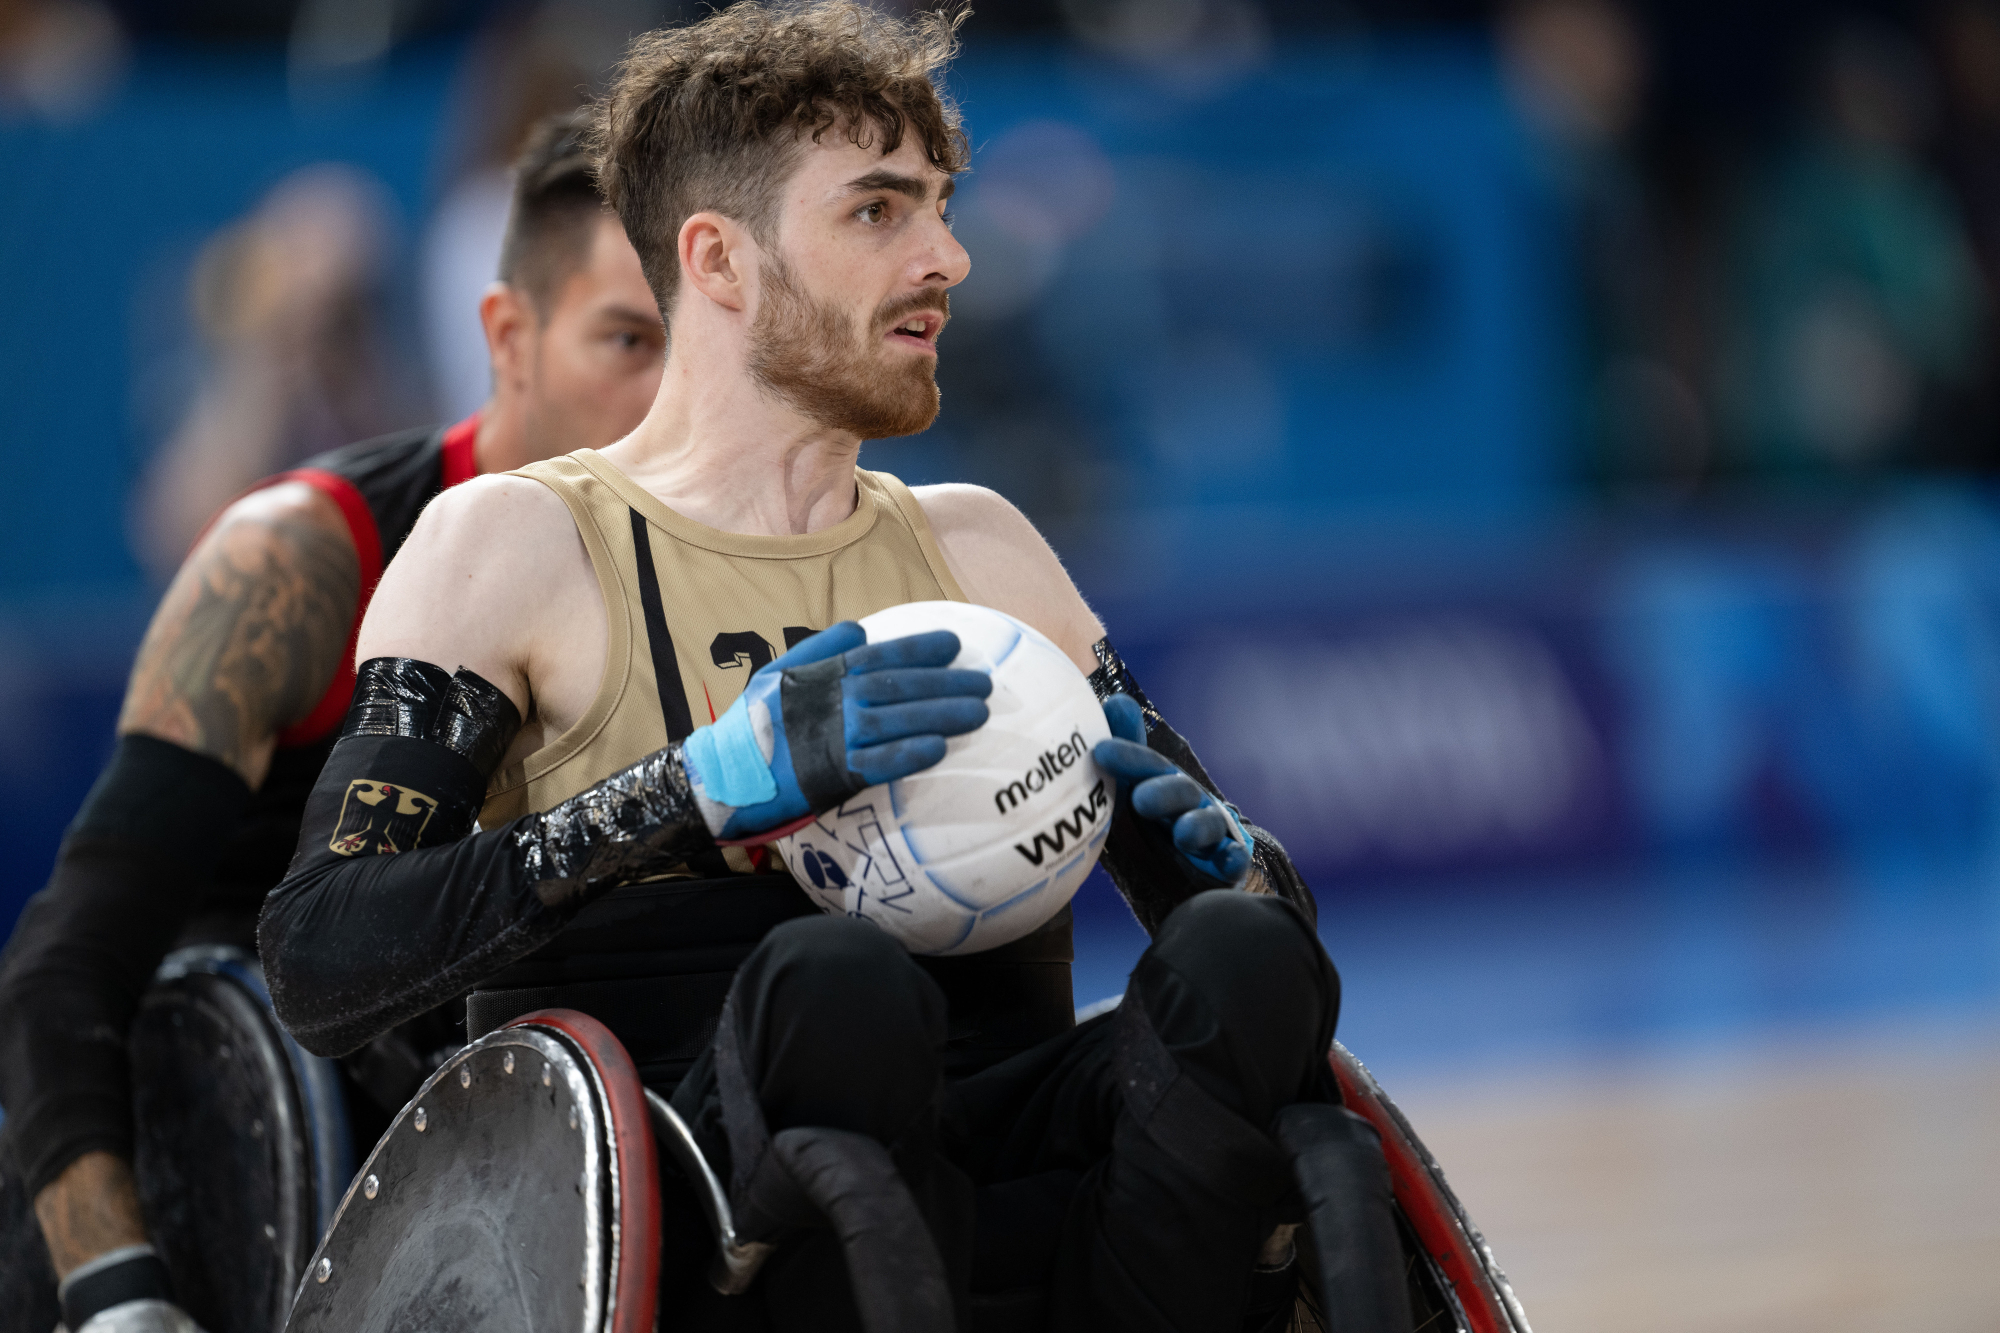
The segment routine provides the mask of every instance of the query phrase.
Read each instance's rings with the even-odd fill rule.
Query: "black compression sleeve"
[[[267,899],[259,926],[259,942],[276,1011],[303,1047],[322,1054],[344,1054],[393,1026],[444,1002],[546,942],[588,901],[612,887],[657,875],[714,845],[681,766],[678,746],[670,746],[548,810],[467,837],[491,772],[520,723],[510,704],[479,677],[400,659],[375,659],[361,668],[354,707],[307,805],[298,849],[285,879]],[[459,725],[467,707],[491,714],[485,727]],[[466,703],[457,709],[446,695],[455,688]]]
[[[5,1106],[5,1154],[33,1196],[83,1153],[102,1149],[130,1158],[132,1139],[128,1035],[137,1004],[160,961],[185,925],[250,799],[249,787],[228,765],[151,736],[124,736],[64,839],[49,884],[28,903],[0,960],[0,1106]]]
[[[1157,822],[1137,816],[1126,796],[1117,805],[1101,862],[1143,927],[1152,934],[1176,906],[1211,885],[1197,879],[1173,849],[1170,832]],[[1092,646],[1100,666],[1088,678],[1100,701],[1123,692],[1139,703],[1146,725],[1148,747],[1175,763],[1219,801],[1229,804],[1186,740],[1163,720],[1107,637]],[[1317,920],[1316,900],[1275,836],[1244,818],[1241,811],[1230,805],[1253,845],[1252,868],[1270,892],[1295,905],[1312,924]]]

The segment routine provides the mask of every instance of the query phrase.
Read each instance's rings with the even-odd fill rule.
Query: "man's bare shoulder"
[[[478,476],[437,495],[422,511],[403,549],[403,554],[426,552],[421,559],[458,558],[482,554],[504,559],[509,551],[521,549],[531,537],[547,538],[567,533],[574,527],[566,506],[551,488],[530,478],[506,474]]]
[[[938,483],[911,487],[911,491],[934,524],[941,519],[948,521],[977,521],[983,518],[1002,518],[1008,515],[1025,524],[1027,520],[1013,504],[997,492],[987,487],[969,483]]]
[[[462,596],[470,586],[510,595],[513,590],[530,588],[552,571],[549,547],[574,543],[574,524],[564,503],[546,486],[527,478],[505,475],[477,477],[438,495],[425,507],[383,579],[383,590],[390,590],[392,574],[399,585],[420,579],[439,596]]]
[[[379,656],[414,657],[451,669],[462,666],[477,672],[507,693],[526,715],[530,694],[524,667],[545,627],[547,609],[577,590],[578,579],[591,580],[589,565],[566,505],[547,487],[528,478],[492,475],[474,479],[441,494],[427,506],[384,575],[365,618],[356,652],[361,662]]]
[[[975,486],[970,482],[937,482],[928,486],[910,486],[910,494],[914,494],[932,528],[995,528],[1017,532],[1033,532],[1039,541],[1040,534],[1011,500],[990,486]]]
[[[990,544],[1056,559],[1052,550],[1027,517],[1003,495],[987,487],[966,483],[941,483],[910,488],[940,544],[952,543],[962,547]]]
[[[911,488],[952,573],[970,601],[1002,610],[1037,628],[1062,648],[1083,671],[1095,669],[1092,647],[1104,632],[1048,543],[1025,515],[1002,495],[986,487],[958,482]]]

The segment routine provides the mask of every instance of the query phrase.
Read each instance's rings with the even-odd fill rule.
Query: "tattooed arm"
[[[359,598],[358,558],[338,507],[319,491],[296,481],[259,491],[231,506],[191,553],[167,591],[142,643],[118,724],[119,734],[146,734],[227,763],[254,789],[267,771],[278,733],[310,712],[340,666]]]
[[[174,578],[143,640],[118,725],[120,747],[70,829],[48,887],[29,902],[0,962],[0,1103],[6,1110],[4,1153],[27,1185],[58,1273],[146,1237],[130,1173],[130,1093],[126,1035],[145,984],[199,902],[219,852],[269,768],[279,732],[307,715],[341,666],[359,597],[359,562],[343,518],[331,500],[304,484],[287,482],[232,504],[197,545]]]

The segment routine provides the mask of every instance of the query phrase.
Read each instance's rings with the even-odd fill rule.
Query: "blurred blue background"
[[[1907,1087],[1991,1088],[2000,991],[2000,442],[1993,315],[2000,264],[2000,11],[1989,5],[1625,5],[1606,0],[1308,6],[1252,0],[1021,0],[982,8],[952,79],[976,152],[955,208],[975,269],[954,299],[938,425],[863,456],[906,480],[991,483],[1041,523],[1150,690],[1239,805],[1282,837],[1320,896],[1322,932],[1345,979],[1344,1040],[1468,1145],[1482,1097],[1548,1136],[1643,1076],[1718,1091],[1721,1118],[1748,1123],[1772,1069],[1938,1049]],[[526,120],[596,84],[626,36],[671,15],[650,4],[0,2],[0,389],[8,462],[0,521],[0,922],[43,883],[63,827],[106,755],[130,652],[191,525],[253,477],[341,439],[464,413],[485,391],[473,302],[492,270],[505,161]],[[1628,1198],[1660,1164],[1641,1152],[1509,1170],[1491,1146],[1464,1165],[1469,1197],[1515,1225],[1550,1327],[1816,1327],[1990,1327],[1990,1279],[1908,1265],[1837,1308],[1777,1298],[1709,1251],[1641,1236],[1585,1273],[1561,1262],[1605,1192]],[[326,264],[324,325],[287,343],[249,314],[241,254],[260,245],[289,265]],[[1116,994],[1144,939],[1100,876],[1078,900],[1078,1003]],[[1714,1314],[1637,1308],[1641,1269],[1663,1267],[1719,1296]],[[258,444],[221,458],[204,442],[255,397]],[[1803,1206],[1789,1177],[1757,1195],[1775,1233]],[[1816,1246],[1854,1271],[1886,1251],[1845,1232]],[[1964,1202],[1938,1181],[1910,1208],[1946,1219]],[[1519,1090],[1559,1071],[1587,1090],[1539,1101]],[[2000,1174],[1983,1139],[1961,1187]]]

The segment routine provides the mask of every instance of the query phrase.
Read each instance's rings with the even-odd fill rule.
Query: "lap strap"
[[[830,1225],[840,1240],[858,1313],[866,1333],[934,1333],[955,1327],[950,1290],[935,1239],[887,1147],[867,1135],[827,1128],[795,1126],[771,1135],[742,1057],[733,994],[724,1003],[715,1040],[715,1071],[724,1127],[732,1155],[730,1197],[738,1243],[769,1242],[785,1229]]]
[[[730,1194],[733,1202],[746,1196],[750,1182],[768,1151],[770,1139],[761,1106],[750,1083],[740,1051],[734,991],[724,1000],[715,1035],[715,1071],[724,1127],[731,1153]]]
[[[1184,1071],[1158,1035],[1135,990],[1129,991],[1114,1016],[1113,1062],[1127,1108],[1142,1131],[1205,1189],[1229,1202],[1249,1208],[1267,1208],[1282,1200],[1293,1184],[1286,1154],[1267,1136],[1207,1092]]]
[[[955,1327],[952,1300],[935,1240],[886,1146],[864,1134],[813,1127],[794,1127],[776,1133],[735,1214],[748,1236],[786,1226],[830,1225],[840,1240],[860,1321],[867,1333],[935,1333]]]
[[[1299,1103],[1280,1108],[1268,1136],[1222,1104],[1185,1073],[1156,1032],[1135,990],[1128,992],[1115,1017],[1114,1064],[1129,1111],[1145,1133],[1199,1183],[1222,1199],[1248,1207],[1269,1207],[1295,1188],[1310,1228],[1327,1326],[1345,1333],[1408,1333],[1411,1323],[1401,1241],[1396,1230],[1393,1193],[1378,1134],[1366,1121],[1338,1104]]]
[[[1412,1322],[1402,1243],[1396,1229],[1393,1190],[1379,1135],[1371,1124],[1345,1107],[1321,1104],[1296,1104],[1279,1109],[1273,1131],[1289,1153],[1306,1206],[1321,1288],[1322,1314],[1328,1327],[1347,1333],[1407,1333]]]

